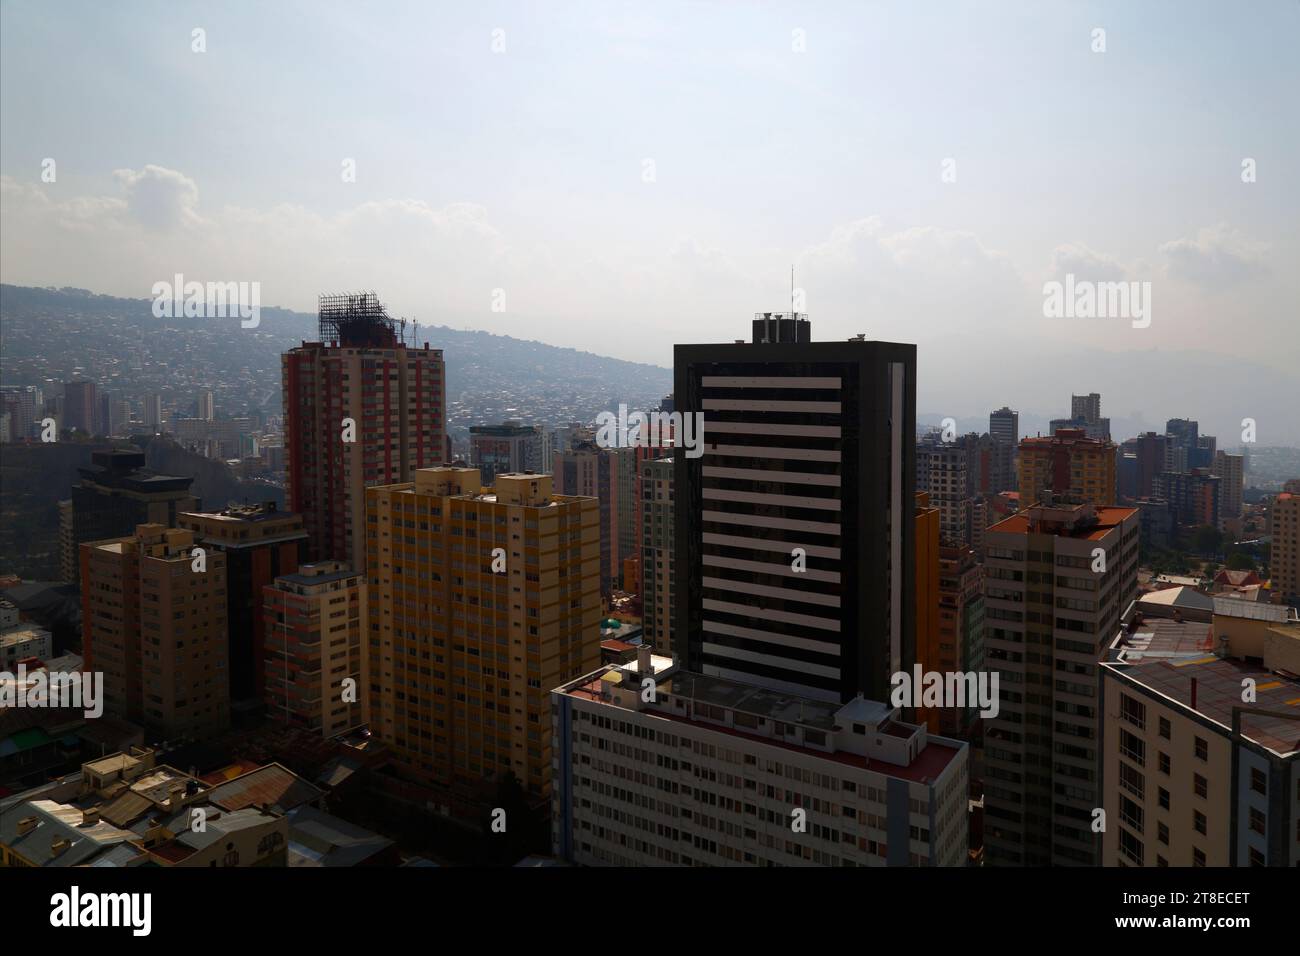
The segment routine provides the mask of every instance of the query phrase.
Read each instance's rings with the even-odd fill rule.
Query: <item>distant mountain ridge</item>
[[[55,288],[17,286],[10,284],[0,284],[0,315],[22,305],[40,305],[51,307],[76,303],[102,305],[121,310],[125,315],[134,313],[142,320],[151,320],[162,327],[189,322],[208,323],[210,319],[154,318],[152,311],[152,300],[115,297],[73,287]],[[539,348],[572,356],[581,361],[595,363],[595,370],[619,371],[644,370],[648,373],[671,375],[671,368],[607,357],[591,352],[482,331],[454,329],[450,327],[419,323],[420,345],[428,335],[431,347],[444,348],[478,340],[491,340],[519,346],[527,353]],[[260,329],[285,337],[293,345],[317,339],[317,316],[273,306],[262,306]],[[413,344],[416,327],[407,322],[408,344]]]
[[[316,336],[316,316],[266,305],[258,329],[240,329],[238,320],[156,319],[149,300],[106,296],[75,288],[53,289],[0,284],[0,380],[5,384],[36,384],[46,378],[58,383],[82,374],[123,392],[157,391],[185,406],[199,387],[214,387],[219,413],[236,414],[242,407],[273,415],[280,412],[280,353]],[[1296,375],[1254,363],[1224,363],[1212,352],[1192,349],[1107,352],[1092,348],[1042,356],[1032,362],[972,356],[957,388],[941,371],[934,348],[918,350],[918,421],[954,416],[965,427],[987,430],[987,411],[1007,403],[1020,410],[1023,433],[1047,432],[1049,419],[1067,416],[1071,391],[1099,391],[1118,441],[1148,429],[1163,432],[1168,417],[1192,417],[1226,449],[1238,446],[1245,418],[1257,420],[1259,445],[1300,446],[1300,417],[1294,414],[1300,388]],[[447,363],[448,426],[452,436],[463,440],[469,426],[514,418],[551,427],[571,421],[589,421],[624,402],[635,408],[653,407],[672,390],[672,370],[501,335],[420,324],[417,339],[444,350]],[[122,357],[145,354],[138,368]]]
[[[235,415],[251,407],[270,414],[279,412],[280,353],[318,336],[316,315],[263,305],[257,328],[242,329],[238,319],[158,318],[152,313],[152,300],[114,297],[75,288],[37,288],[4,284],[0,286],[0,340],[4,361],[0,373],[4,384],[35,384],[44,378],[62,382],[81,375],[127,393],[155,390],[164,393],[207,387],[215,389],[218,408]],[[634,407],[655,406],[671,389],[672,370],[504,335],[407,323],[407,343],[443,349],[447,365],[448,425],[455,431],[509,417],[551,426],[574,420],[587,421],[624,401]]]

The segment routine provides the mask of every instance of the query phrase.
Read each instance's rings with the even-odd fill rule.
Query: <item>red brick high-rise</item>
[[[282,355],[282,368],[287,474],[287,509],[302,514],[309,537],[309,559],[347,561],[356,570],[364,569],[365,487],[409,482],[415,470],[442,463],[445,453],[445,367],[441,349],[408,348],[373,293],[320,297],[319,341],[305,343]],[[348,418],[354,427],[345,436]]]

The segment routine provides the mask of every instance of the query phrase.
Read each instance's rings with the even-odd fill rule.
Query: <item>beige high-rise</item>
[[[1300,666],[1300,625],[1288,609],[1218,597],[1211,622],[1150,616],[1130,619],[1114,637],[1101,668],[1101,802],[1108,823],[1101,837],[1103,866],[1300,867],[1300,756],[1295,701],[1300,699],[1300,682],[1290,677]]]
[[[619,454],[619,449],[601,448],[593,441],[583,443],[570,450],[556,451],[553,460],[554,487],[559,494],[592,497],[599,501],[599,532],[601,589],[604,596],[609,597],[622,574],[622,559],[628,556],[621,552],[620,477],[620,468],[634,467],[634,463]]]
[[[1019,446],[1019,488],[1021,509],[1046,501],[1048,497],[1057,502],[1089,503],[1099,508],[1114,504],[1117,500],[1117,446],[1110,441],[1088,438],[1083,428],[1060,428],[1052,437],[1031,437],[1023,439]]]
[[[149,732],[169,741],[209,739],[228,729],[230,722],[227,633],[226,554],[208,548],[196,554],[194,533],[152,524],[139,526],[133,536],[81,545],[83,584],[83,648],[86,671],[104,672],[106,712],[142,723]]]
[[[673,646],[674,614],[674,527],[673,458],[648,459],[641,466],[643,488],[641,540],[641,579],[640,589],[644,639],[661,653],[668,654]]]
[[[1284,491],[1275,496],[1270,507],[1271,563],[1271,585],[1275,601],[1300,606],[1300,488]],[[1289,490],[1300,484],[1299,480],[1286,483]]]
[[[345,563],[331,561],[303,566],[265,586],[262,605],[265,621],[264,673],[266,714],[272,719],[309,730],[329,738],[361,725],[361,669],[364,587],[363,575],[351,571]]]
[[[1000,709],[985,724],[985,849],[988,862],[995,865],[1096,865],[1101,847],[1092,827],[1092,810],[1099,806],[1098,661],[1137,591],[1139,515],[1136,509],[1085,505],[1032,506],[988,529],[985,593],[985,667],[1000,674]]]
[[[494,487],[482,488],[478,468],[441,467],[418,470],[414,482],[367,489],[368,631],[364,638],[362,707],[372,732],[388,745],[409,774],[462,797],[511,771],[534,799],[548,796],[551,778],[549,690],[599,666],[600,537],[597,499],[553,494],[550,475],[498,474]]]
[[[1221,521],[1241,517],[1243,502],[1244,458],[1242,454],[1231,454],[1219,450],[1215,455],[1211,473],[1223,479],[1221,486],[1220,517]]]

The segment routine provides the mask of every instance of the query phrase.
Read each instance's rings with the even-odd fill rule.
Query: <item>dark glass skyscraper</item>
[[[175,528],[178,514],[196,509],[200,502],[190,493],[193,477],[161,475],[147,469],[145,452],[122,449],[107,449],[92,452],[90,466],[77,469],[79,477],[72,487],[69,504],[62,516],[63,573],[70,583],[78,584],[81,579],[79,546],[83,543],[133,535],[138,525],[152,523]]]
[[[675,347],[675,409],[684,415],[703,412],[702,456],[675,450],[676,654],[694,671],[751,682],[824,700],[847,701],[859,693],[878,700],[887,698],[891,673],[911,665],[915,654],[915,587],[913,515],[916,351],[913,345],[865,341],[813,342],[807,316],[766,313],[755,317],[752,342]]]

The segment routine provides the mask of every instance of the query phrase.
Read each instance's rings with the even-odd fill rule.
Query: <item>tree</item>
[[[1256,569],[1256,564],[1253,558],[1247,553],[1243,551],[1234,551],[1229,556],[1227,562],[1227,568],[1230,570],[1237,570],[1250,571]]]
[[[1208,524],[1197,528],[1193,534],[1192,549],[1195,553],[1203,555],[1214,555],[1219,553],[1223,543],[1223,533]]]

